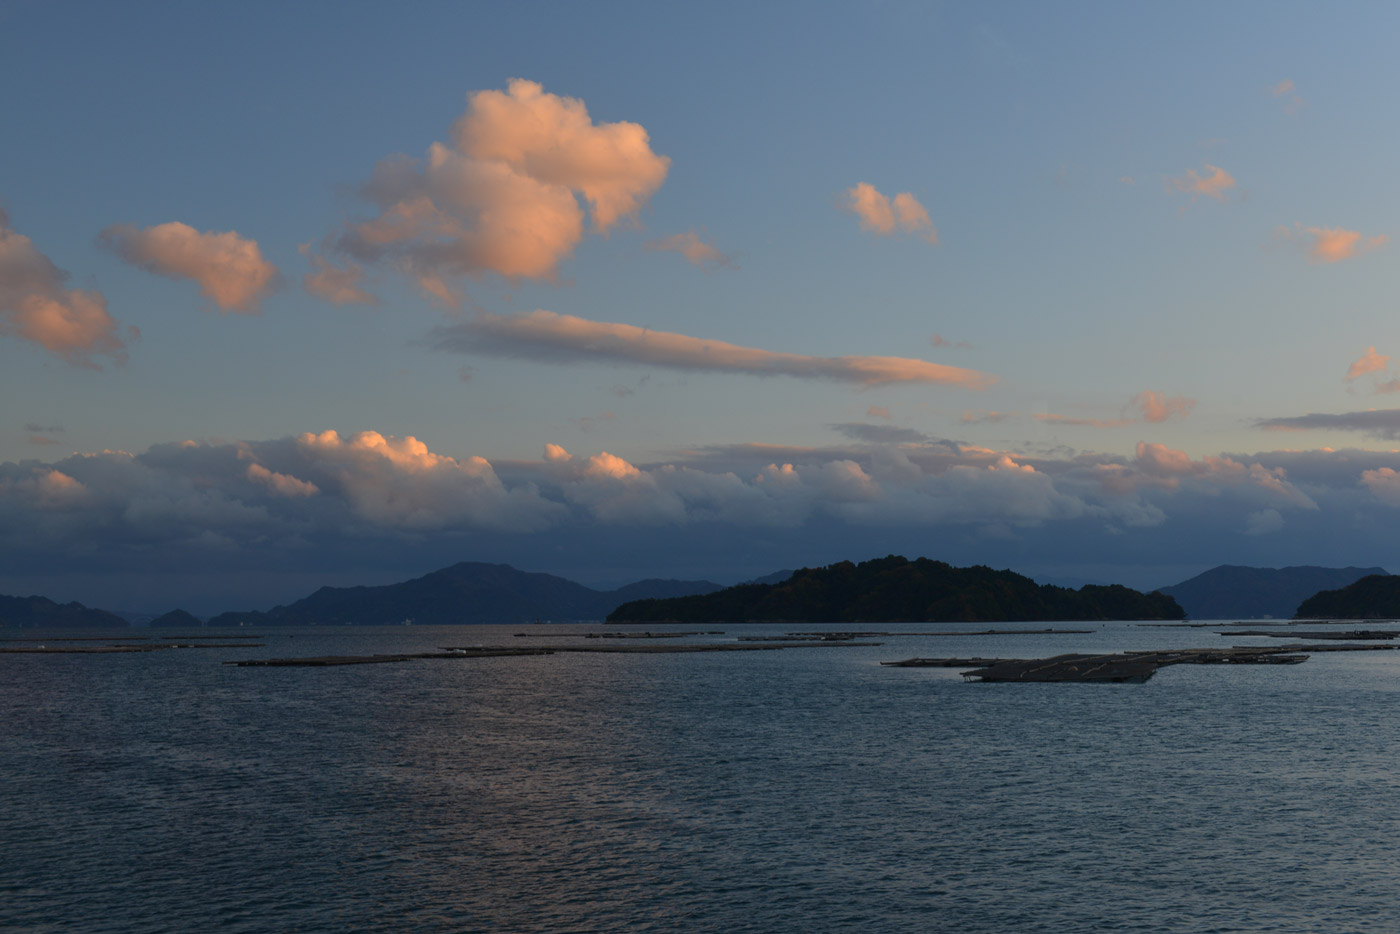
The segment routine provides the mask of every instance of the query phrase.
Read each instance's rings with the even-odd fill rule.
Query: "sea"
[[[249,668],[221,664],[236,659],[429,651],[446,646],[582,643],[583,625],[258,629],[260,648],[207,648],[110,655],[0,654],[0,930],[32,932],[1104,932],[1391,932],[1400,927],[1400,652],[1328,652],[1297,666],[1169,666],[1145,684],[998,684],[965,682],[957,669],[881,667],[880,662],[919,656],[1042,657],[1066,652],[1269,644],[1263,637],[1218,636],[1216,629],[1100,623],[999,625],[1092,629],[1073,635],[871,637],[882,646],[824,645],[778,651],[680,654],[587,654],[431,660],[325,668]],[[870,626],[703,626],[724,632],[679,641],[721,641],[800,630],[973,631],[987,625],[911,623]],[[515,637],[519,631],[558,633],[557,639]]]

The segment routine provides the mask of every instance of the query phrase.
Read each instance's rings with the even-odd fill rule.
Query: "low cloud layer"
[[[1343,413],[1311,413],[1301,416],[1271,418],[1256,422],[1255,428],[1273,431],[1301,431],[1324,430],[1355,431],[1384,440],[1400,440],[1400,409],[1383,409]]]
[[[862,230],[882,236],[891,236],[896,233],[917,234],[932,245],[939,244],[939,236],[925,207],[909,192],[900,192],[892,200],[868,183],[862,182],[844,192],[843,208],[857,216]]]
[[[582,100],[547,93],[539,83],[516,78],[505,91],[485,90],[469,95],[467,110],[453,125],[450,144],[432,143],[423,162],[397,155],[381,162],[360,192],[379,209],[376,217],[348,225],[332,242],[336,248],[359,263],[386,264],[405,274],[439,303],[455,306],[460,302],[459,278],[494,273],[510,279],[551,279],[585,234],[581,199],[587,204],[593,230],[601,235],[632,220],[667,177],[670,159],[653,152],[646,129],[632,122],[594,123]]]
[[[125,261],[155,274],[174,279],[188,279],[197,283],[203,295],[222,311],[249,314],[258,314],[261,302],[278,283],[278,268],[263,258],[257,242],[233,232],[201,232],[181,222],[170,222],[143,229],[127,225],[112,225],[101,232],[99,242]]]
[[[459,560],[508,560],[526,567],[561,567],[548,561],[625,562],[640,574],[684,576],[677,564],[701,559],[723,563],[742,551],[749,571],[898,550],[963,562],[991,560],[1017,565],[1121,560],[1126,545],[1137,560],[1180,564],[1185,551],[1195,560],[1252,564],[1331,563],[1366,561],[1364,550],[1389,543],[1400,502],[1400,453],[1352,451],[1271,452],[1195,458],[1162,445],[1139,443],[1131,456],[1068,452],[1036,455],[943,441],[872,435],[845,430],[860,441],[819,448],[745,444],[686,451],[654,463],[633,462],[605,450],[575,454],[551,443],[535,461],[497,461],[436,453],[420,440],[374,432],[315,432],[261,442],[162,444],[139,454],[112,451],[0,465],[0,557],[15,573],[114,574],[122,567],[163,570],[345,567],[350,561],[385,566],[411,554],[420,572]],[[1353,550],[1336,554],[1339,540]]]
[[[106,299],[100,291],[67,288],[69,275],[36,249],[30,239],[12,229],[7,215],[0,209],[0,335],[33,342],[69,363],[96,368],[95,358],[105,356],[119,363],[126,360],[126,346],[117,323],[108,312]]]
[[[870,386],[891,383],[928,383],[982,390],[997,381],[991,374],[909,358],[874,356],[818,357],[774,352],[617,323],[601,322],[541,310],[517,315],[479,314],[469,321],[435,328],[429,338],[430,345],[439,350],[513,357],[553,363],[603,362],[641,364],[683,370],[828,380]]]

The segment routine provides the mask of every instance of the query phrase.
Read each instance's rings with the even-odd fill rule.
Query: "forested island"
[[[922,557],[913,561],[894,555],[857,564],[847,561],[825,567],[800,569],[783,583],[739,585],[708,594],[674,598],[638,600],[621,605],[608,616],[608,622],[860,622],[939,621],[993,622],[1146,619],[1184,619],[1185,613],[1173,598],[1157,592],[1145,594],[1120,585],[1087,585],[1077,590],[1038,583],[1015,572],[980,566],[961,568]]]
[[[1343,619],[1400,619],[1400,576],[1378,574],[1364,577],[1343,588],[1319,592],[1301,603],[1294,618],[1303,619],[1334,618]]]

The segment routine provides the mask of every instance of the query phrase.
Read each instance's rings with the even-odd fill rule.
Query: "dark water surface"
[[[266,649],[212,649],[121,655],[0,655],[0,928],[33,931],[1165,931],[1395,931],[1400,925],[1396,804],[1400,781],[1400,652],[1318,654],[1302,666],[1173,666],[1143,685],[965,685],[955,670],[881,668],[877,662],[919,655],[1041,656],[1070,651],[1268,643],[1264,640],[1114,623],[1083,636],[887,639],[883,647],[676,655],[563,655],[300,669],[225,668],[222,659],[434,649],[440,645],[541,643],[509,637],[518,627],[269,630]],[[816,627],[721,627],[732,637]],[[870,629],[984,628],[913,624]]]

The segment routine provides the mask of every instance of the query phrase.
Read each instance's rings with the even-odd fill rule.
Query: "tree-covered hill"
[[[1370,575],[1340,589],[1322,591],[1303,601],[1293,617],[1301,619],[1332,618],[1347,619],[1400,619],[1400,575]]]
[[[1125,587],[1089,585],[1076,590],[1037,583],[1011,571],[984,567],[956,568],[939,561],[890,556],[857,564],[848,561],[820,568],[803,568],[782,583],[741,585],[709,594],[669,599],[638,600],[618,607],[608,618],[610,622],[743,622],[1046,621],[1128,619],[1182,619],[1185,614],[1173,599],[1159,593],[1143,594]]]

